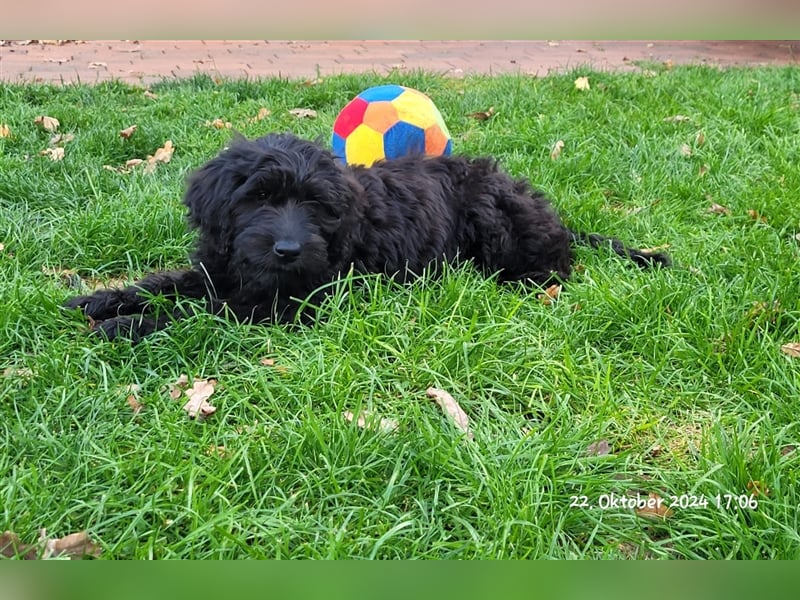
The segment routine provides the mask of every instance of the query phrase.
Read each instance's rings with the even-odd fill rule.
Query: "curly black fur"
[[[190,270],[152,274],[127,289],[102,291],[68,300],[66,307],[80,308],[97,323],[96,329],[110,339],[121,335],[135,340],[166,325],[181,314],[153,315],[148,302],[152,295],[205,299],[208,310],[220,311],[227,307],[238,319],[256,321],[293,321],[303,299],[319,300],[320,288],[349,272],[380,273],[403,279],[444,262],[472,261],[485,274],[497,273],[499,280],[544,284],[554,279],[566,280],[571,273],[571,242],[580,241],[596,246],[609,242],[613,250],[643,266],[668,263],[667,256],[628,248],[617,240],[573,232],[563,225],[545,197],[521,179],[515,179],[500,171],[494,159],[485,158],[413,156],[379,163],[369,168],[344,166],[319,145],[288,134],[273,134],[254,140],[239,139],[190,176],[184,199],[190,224],[199,234]]]

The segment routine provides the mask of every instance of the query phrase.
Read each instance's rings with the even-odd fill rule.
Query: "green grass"
[[[156,100],[127,85],[70,86],[0,85],[0,119],[13,134],[0,140],[0,426],[0,527],[33,542],[43,526],[56,537],[86,528],[110,558],[799,558],[800,361],[781,353],[781,345],[800,340],[800,240],[800,70],[794,69],[651,68],[625,74],[581,71],[539,79],[519,76],[452,78],[405,72],[390,79],[430,93],[445,116],[459,152],[496,155],[507,169],[548,192],[570,226],[618,237],[642,247],[669,245],[675,268],[646,273],[605,252],[578,249],[579,270],[554,305],[546,306],[527,291],[484,279],[467,267],[403,287],[377,278],[343,282],[322,310],[325,318],[313,327],[245,326],[198,314],[135,346],[91,340],[81,319],[58,308],[81,284],[77,277],[135,279],[147,271],[184,266],[191,243],[180,201],[185,176],[224,146],[231,133],[204,124],[220,117],[249,137],[280,129],[327,140],[335,114],[356,92],[383,79],[364,76],[334,77],[318,85],[282,80],[217,82],[203,77],[151,86]],[[678,508],[664,521],[645,520],[629,508],[597,508],[601,499],[633,493],[701,497],[709,506]],[[220,380],[212,402],[219,411],[203,422],[190,421],[165,389],[181,375]],[[424,393],[431,385],[450,391],[470,416],[475,441],[465,440]],[[42,114],[59,118],[61,132],[74,134],[61,163],[39,155],[51,137],[32,123]],[[150,174],[104,170],[153,153],[169,138],[177,148],[171,161]],[[342,411],[364,409],[400,422],[395,435],[362,430],[344,421]],[[716,495],[748,496],[753,485],[770,489],[754,509],[714,505]],[[143,410],[135,416],[125,400],[127,385],[138,384]],[[297,120],[286,112],[299,106],[319,111],[316,120]],[[465,116],[492,106],[497,114],[484,123]],[[593,457],[586,448],[604,439],[610,454]],[[592,89],[577,91],[572,81],[588,74]],[[566,144],[558,161],[549,158],[557,139]],[[133,123],[139,129],[129,141],[117,133]],[[272,111],[267,119],[249,122],[262,106]],[[730,214],[707,212],[712,203],[724,205]],[[583,495],[593,509],[570,506]]]

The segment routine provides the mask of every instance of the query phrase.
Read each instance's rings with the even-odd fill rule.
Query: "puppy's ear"
[[[244,135],[235,129],[231,129],[232,137],[231,135],[231,140],[233,144],[243,143],[248,141],[245,135]]]

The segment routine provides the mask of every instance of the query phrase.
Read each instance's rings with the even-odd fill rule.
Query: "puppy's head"
[[[317,144],[286,134],[273,134],[254,140],[239,139],[190,177],[184,201],[189,210],[189,223],[200,232],[198,253],[201,260],[222,261],[248,279],[300,276],[309,277],[328,271],[330,266],[329,246],[345,218],[353,192],[347,170],[338,164],[332,155]]]

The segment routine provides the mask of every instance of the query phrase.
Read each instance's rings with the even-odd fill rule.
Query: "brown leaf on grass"
[[[716,203],[712,203],[707,210],[707,212],[715,214],[726,215],[730,215],[731,211],[726,207]]]
[[[555,143],[551,151],[550,156],[551,160],[555,161],[559,158],[562,151],[565,145],[564,140],[559,140],[555,142]]]
[[[51,147],[41,151],[40,154],[42,156],[47,156],[51,160],[57,162],[63,160],[65,155],[65,149],[62,147]]]
[[[367,430],[376,430],[382,433],[393,433],[398,430],[399,426],[398,422],[394,419],[384,418],[376,419],[372,414],[367,411],[363,411],[356,417],[352,411],[345,411],[342,416],[350,423],[355,422],[358,427]]]
[[[324,83],[324,80],[320,78],[316,78],[314,79],[310,79],[306,80],[301,84],[305,87],[310,87],[318,85]]]
[[[30,368],[24,367],[8,367],[3,370],[2,375],[5,378],[23,378],[25,379],[33,377],[33,372]]]
[[[687,144],[682,144],[680,148],[680,152],[682,156],[684,156],[689,157],[693,155],[693,151],[691,147]]]
[[[123,139],[130,139],[137,129],[139,127],[135,124],[134,124],[120,131],[119,134]]]
[[[148,99],[153,100],[157,100],[159,96],[155,94],[149,90],[145,90],[143,93],[143,96]]]
[[[590,85],[589,78],[585,76],[575,78],[574,84],[575,88],[582,91],[586,91],[590,90],[591,86]]]
[[[134,414],[138,414],[142,409],[143,405],[138,398],[138,394],[140,389],[139,385],[135,384],[131,384],[125,387],[125,391],[127,394],[126,401],[132,410]]]
[[[218,129],[231,129],[233,125],[229,122],[225,121],[220,118],[217,118],[212,121],[206,121],[205,124],[208,127],[212,127]]]
[[[148,156],[144,169],[144,173],[151,173],[155,171],[157,164],[161,163],[165,164],[170,162],[174,151],[174,147],[171,140],[167,140],[162,147],[158,148],[152,156]]]
[[[701,177],[705,176],[709,170],[709,168],[710,168],[708,164],[702,164],[698,171],[698,175]]]
[[[800,358],[800,343],[796,342],[792,342],[781,345],[781,351],[785,354],[793,358]]]
[[[179,399],[182,395],[184,390],[188,387],[189,380],[187,375],[181,374],[176,382],[169,387],[168,393],[170,397],[175,400]]]
[[[184,390],[184,394],[190,398],[182,407],[191,418],[204,417],[209,416],[218,410],[208,402],[208,398],[213,394],[215,390],[216,380],[210,379],[208,380],[197,380],[193,382],[192,388]]]
[[[300,119],[303,118],[307,118],[312,119],[317,117],[317,113],[314,109],[298,108],[288,110],[290,115]]]
[[[786,456],[796,451],[797,447],[794,445],[789,445],[783,446],[780,451],[781,456]]]
[[[587,455],[592,456],[604,456],[610,454],[611,448],[607,440],[603,439],[590,444],[586,450]]]
[[[101,548],[89,538],[88,533],[85,531],[70,534],[62,538],[51,539],[46,537],[46,530],[42,529],[40,535],[40,541],[44,542],[44,552],[42,557],[46,559],[53,557],[67,556],[71,559],[81,559],[86,556],[91,556],[98,558],[102,552]]]
[[[758,480],[752,480],[747,482],[746,488],[750,494],[756,497],[761,496],[769,496],[769,489],[767,485],[762,481]]]
[[[289,369],[284,365],[277,364],[275,360],[271,358],[266,357],[259,359],[259,363],[264,366],[272,367],[279,373],[283,375],[288,373]]]
[[[452,419],[457,428],[466,434],[469,439],[474,439],[474,435],[469,428],[469,418],[454,398],[446,391],[433,387],[429,387],[426,391],[426,395],[435,401],[438,406]]]
[[[0,536],[0,555],[9,558],[18,557],[27,560],[45,559],[63,557],[68,557],[74,560],[83,558],[87,556],[99,557],[102,552],[101,548],[90,539],[86,531],[74,533],[61,538],[48,538],[45,529],[41,529],[38,544],[24,544],[14,532],[6,531]]]
[[[55,132],[59,128],[60,124],[56,118],[42,115],[38,116],[34,119],[34,123],[38,125],[46,131],[51,132]]]
[[[65,134],[57,134],[52,137],[49,141],[49,145],[54,147],[57,146],[64,146],[68,143],[74,141],[75,137],[72,133],[67,133]]]
[[[559,284],[554,284],[546,288],[544,292],[537,295],[537,299],[543,304],[547,306],[551,305],[555,299],[557,300],[562,290],[562,286]]]
[[[706,138],[704,133],[702,130],[697,133],[695,140],[695,144],[697,147],[701,147],[705,144]]]
[[[466,116],[481,121],[485,121],[491,118],[495,115],[495,110],[493,106],[491,106],[485,111],[480,111],[471,113]]]
[[[11,133],[10,129],[7,124],[0,123],[0,138],[9,138],[11,137]]]
[[[759,213],[755,210],[750,208],[747,212],[748,216],[752,219],[763,223],[767,223],[767,218]]]
[[[271,111],[266,108],[262,107],[258,111],[257,115],[247,120],[251,123],[259,122],[265,119],[271,115]]]
[[[645,501],[643,500],[644,506],[634,509],[636,515],[640,517],[657,520],[665,520],[673,516],[674,512],[658,494],[650,493]]]
[[[18,557],[27,560],[33,560],[37,559],[39,553],[37,547],[34,545],[22,543],[16,533],[9,531],[5,531],[0,536],[0,555],[7,558],[14,558]]]

